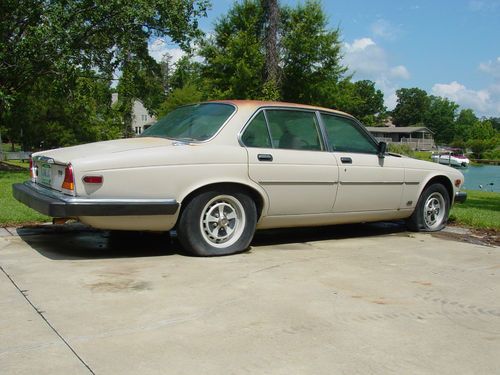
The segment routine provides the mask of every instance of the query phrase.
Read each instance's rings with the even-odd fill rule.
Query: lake
[[[467,167],[459,170],[464,174],[465,180],[464,189],[473,190],[491,191],[496,192],[500,192],[500,166],[486,165],[477,165]],[[482,188],[479,188],[481,184]]]

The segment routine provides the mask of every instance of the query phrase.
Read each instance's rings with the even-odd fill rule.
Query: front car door
[[[316,111],[282,108],[266,108],[258,111],[246,127],[241,137],[241,141],[246,148],[248,155],[249,177],[262,186],[269,198],[268,216],[319,214],[331,212],[335,198],[338,179],[338,167],[335,159],[331,153],[327,152],[319,125]]]
[[[382,158],[378,156],[378,145],[354,119],[339,115],[322,113],[321,117],[331,149],[339,165],[339,186],[333,212],[335,213],[397,210],[400,208],[404,183],[404,171],[402,159],[396,156],[386,155]]]

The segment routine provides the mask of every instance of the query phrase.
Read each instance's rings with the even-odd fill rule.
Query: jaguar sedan
[[[214,101],[180,107],[159,120],[139,137],[87,144],[35,153],[30,167],[31,181],[13,185],[14,196],[23,203],[44,214],[58,218],[74,218],[91,227],[110,230],[163,231],[176,229],[179,240],[185,249],[197,255],[208,256],[236,253],[247,249],[256,229],[324,225],[406,219],[409,229],[417,231],[438,231],[446,225],[451,204],[466,200],[466,194],[459,190],[464,181],[462,172],[436,163],[422,161],[387,152],[385,142],[377,142],[356,119],[348,114],[328,109],[290,103],[248,101]]]

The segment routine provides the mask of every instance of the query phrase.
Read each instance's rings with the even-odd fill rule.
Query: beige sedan
[[[30,182],[13,185],[14,195],[19,201],[51,217],[74,218],[92,227],[113,230],[166,231],[176,228],[181,245],[194,254],[207,256],[229,254],[245,250],[249,245],[256,229],[285,227],[312,226],[387,220],[406,219],[410,230],[437,231],[446,225],[451,203],[466,200],[466,194],[459,191],[464,181],[462,173],[452,168],[387,152],[385,143],[376,141],[355,118],[347,114],[323,108],[287,103],[248,101],[215,101],[180,107],[170,113],[136,138],[101,142],[40,152],[33,155]]]

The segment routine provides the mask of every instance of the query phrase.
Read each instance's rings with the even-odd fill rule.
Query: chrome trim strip
[[[343,185],[360,185],[364,186],[369,185],[402,185],[405,183],[403,182],[388,182],[384,181],[380,182],[344,182],[340,181],[340,184]]]
[[[299,181],[301,182],[293,181],[259,181],[260,184],[265,185],[334,185],[338,183],[337,181],[333,181],[325,182],[320,181],[316,182],[312,181]]]

